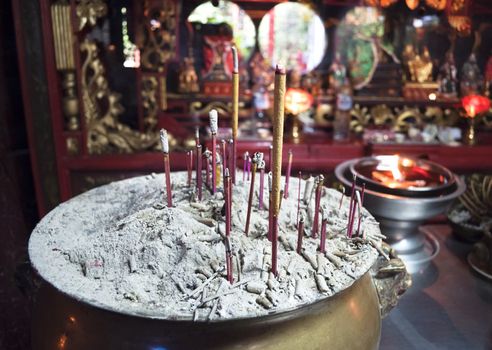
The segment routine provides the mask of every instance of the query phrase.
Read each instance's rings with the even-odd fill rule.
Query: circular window
[[[304,73],[311,71],[321,62],[324,56],[327,43],[327,39],[323,23],[319,16],[310,8],[306,5],[297,3],[292,3],[288,2],[279,4],[272,8],[262,19],[259,28],[259,44],[260,50],[264,58],[268,60],[272,66],[279,64],[284,65],[288,70],[296,69]]]
[[[253,22],[246,12],[240,8],[237,4],[227,1],[219,1],[218,6],[215,6],[209,1],[197,6],[188,17],[188,22],[207,24],[219,24],[226,23],[233,29],[233,39],[241,57],[245,60],[249,59],[255,47],[256,35],[256,29]]]

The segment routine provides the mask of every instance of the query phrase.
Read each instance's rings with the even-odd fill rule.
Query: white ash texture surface
[[[325,256],[318,251],[320,239],[310,237],[314,206],[314,193],[307,205],[301,200],[301,213],[306,217],[302,256],[296,253],[297,231],[296,225],[298,178],[291,177],[289,191],[291,197],[282,200],[279,224],[278,278],[269,273],[271,261],[271,243],[267,239],[268,215],[268,186],[265,178],[264,210],[258,210],[259,172],[255,181],[256,185],[249,236],[244,234],[249,188],[249,182],[243,183],[241,172],[237,176],[238,183],[233,189],[232,226],[231,240],[233,257],[234,285],[228,284],[225,274],[224,218],[222,209],[224,202],[221,190],[213,196],[205,188],[202,202],[194,202],[194,182],[191,188],[186,186],[187,173],[172,173],[173,201],[175,207],[169,208],[165,205],[164,176],[152,174],[112,183],[89,191],[61,204],[42,219],[33,232],[29,244],[29,254],[33,265],[43,278],[58,289],[78,300],[106,309],[122,313],[161,319],[193,319],[198,322],[251,317],[287,310],[331,296],[347,288],[370,269],[379,254],[376,248],[382,240],[379,225],[367,211],[363,208],[363,229],[366,239],[353,241],[345,237],[350,197],[344,197],[342,209],[338,210],[341,192],[325,188],[320,203],[329,213]],[[305,180],[301,186],[301,199],[304,195]]]

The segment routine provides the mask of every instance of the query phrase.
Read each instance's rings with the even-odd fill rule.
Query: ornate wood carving
[[[130,153],[149,150],[156,150],[158,146],[158,141],[159,137],[157,132],[140,133],[119,122],[118,117],[122,112],[123,108],[120,103],[121,96],[110,89],[105,74],[105,70],[101,61],[98,55],[98,50],[95,42],[85,39],[80,46],[81,52],[86,56],[83,60],[81,81],[82,89],[82,94],[87,132],[87,149],[90,154],[119,153]]]

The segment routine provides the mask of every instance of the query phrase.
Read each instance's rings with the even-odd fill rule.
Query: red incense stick
[[[350,237],[351,237],[351,232],[350,232],[352,216],[353,205],[355,193],[355,185],[357,176],[354,173],[353,180],[351,187],[351,197],[350,201],[348,218],[347,229],[347,236]]]
[[[277,256],[278,246],[277,248],[278,242],[278,217],[275,215],[273,215],[272,224],[272,264],[271,269],[272,273],[276,276],[278,275],[277,266]]]
[[[233,283],[232,264],[232,251],[231,246],[230,239],[227,235],[224,240],[226,253],[226,265],[227,279],[231,284]]]
[[[320,242],[320,252],[324,254],[325,252],[326,236],[326,232],[327,220],[326,213],[323,213],[322,223],[321,227]]]
[[[199,145],[197,145],[197,184],[198,200],[202,201],[202,147],[199,143]]]
[[[210,122],[210,126],[212,137],[212,194],[215,194],[216,190],[216,172],[217,166],[216,151],[217,147],[216,142],[216,136],[218,129],[218,114],[216,110],[212,109],[209,113]]]
[[[293,155],[291,150],[289,148],[288,155],[288,162],[287,171],[285,176],[286,176],[284,191],[284,198],[287,199],[289,195],[288,190],[289,192],[290,173],[291,173],[292,161]]]
[[[227,144],[225,140],[221,140],[222,158],[222,169],[223,185],[224,189],[226,185],[225,182],[225,171],[227,167],[228,169],[227,156],[227,152],[226,148]]]
[[[299,220],[300,204],[301,184],[301,181],[302,175],[301,171],[299,171],[298,176],[298,192],[297,209],[297,214],[296,221],[298,224]]]
[[[248,202],[247,215],[246,220],[245,233],[248,237],[249,231],[250,221],[251,215],[252,203],[254,192],[255,178],[258,160],[259,156],[258,157],[258,153],[255,153],[252,163],[252,173],[250,187]]]
[[[188,163],[187,161],[188,178],[187,183],[189,188],[191,185],[192,178],[193,162],[193,153],[192,151],[188,151],[187,153],[187,157]]]
[[[324,178],[323,175],[319,175],[317,179],[317,183],[315,193],[315,209],[313,222],[312,233],[312,237],[316,239],[317,235],[319,227],[319,213],[321,197],[321,190],[322,192]]]
[[[230,169],[231,175],[231,180],[232,184],[235,184],[236,163],[236,143],[233,139],[229,139],[228,144],[228,164]]]
[[[224,193],[226,212],[226,236],[230,236],[231,226],[231,207],[230,203],[231,199],[230,190],[230,181],[231,181],[228,168],[226,168],[224,174]]]
[[[246,151],[243,156],[243,182],[245,182],[245,178],[247,170],[247,164],[249,156],[249,152],[247,151]]]
[[[165,129],[161,129],[160,132],[160,136],[163,154],[164,156],[164,165],[165,171],[166,185],[167,201],[168,207],[172,207],[172,196],[170,175],[170,171],[169,148],[169,144],[167,132]]]
[[[298,233],[297,248],[296,250],[298,254],[301,254],[302,248],[302,243],[304,232],[304,218],[301,214],[300,220],[298,222]]]
[[[247,181],[250,181],[251,169],[251,165],[252,161],[251,157],[248,157],[247,162]]]
[[[268,174],[268,181],[269,201],[269,213],[268,219],[269,217],[268,226],[268,232],[267,237],[269,241],[272,241],[272,194],[272,174],[270,171]]]
[[[259,192],[259,210],[263,210],[263,206],[264,188],[264,184],[265,166],[265,162],[263,159],[258,166],[258,167],[260,170],[260,182],[259,187],[260,185]]]
[[[210,160],[211,154],[209,150],[207,149],[204,153],[205,158],[206,176],[206,186],[210,187]]]

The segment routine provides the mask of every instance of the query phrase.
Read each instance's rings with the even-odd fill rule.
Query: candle
[[[301,254],[302,248],[302,241],[304,233],[304,218],[302,214],[298,223],[298,233],[297,248],[296,250],[298,254]]]
[[[252,173],[250,187],[248,202],[247,213],[245,229],[245,234],[248,235],[249,233],[250,219],[251,215],[252,203],[254,193],[255,177],[256,172],[258,163],[262,160],[261,159],[260,153],[256,152],[253,157],[252,164]]]
[[[326,234],[327,219],[327,215],[326,211],[323,211],[322,216],[321,234],[320,235],[320,246],[319,248],[321,253],[325,253]]]
[[[286,78],[285,69],[277,65],[275,73],[274,94],[273,123],[272,167],[272,213],[272,263],[271,265],[272,271],[275,276],[278,274],[277,267],[277,254],[278,232],[278,218],[280,207],[280,195],[281,177],[282,157],[283,141],[284,119],[284,106],[285,100]]]
[[[197,146],[197,184],[198,200],[202,201],[202,147],[199,143]]]
[[[167,131],[165,129],[161,129],[160,132],[160,136],[163,154],[164,156],[164,161],[165,173],[166,183],[167,201],[168,207],[172,207],[172,195],[171,188],[170,171],[169,148],[169,143]]]
[[[215,194],[216,190],[216,165],[217,167],[216,160],[216,136],[218,129],[218,115],[217,110],[213,109],[209,112],[210,126],[212,137],[212,194]]]
[[[192,178],[193,160],[193,153],[192,151],[188,151],[187,154],[187,167],[188,175],[187,184],[189,188],[191,185]]]
[[[232,158],[233,160],[230,166],[232,167],[232,181],[235,185],[236,173],[236,151],[238,128],[239,100],[239,77],[238,66],[239,66],[237,49],[234,45],[232,48],[233,58],[233,77],[232,84],[233,82],[232,93],[233,93],[232,100],[232,133],[233,141]]]
[[[298,194],[297,207],[297,211],[296,222],[299,222],[300,203],[301,187],[301,183],[302,175],[301,171],[299,171],[298,176]]]
[[[288,193],[290,177],[291,170],[292,164],[292,152],[290,149],[288,152],[288,164],[287,169],[285,186],[284,193],[284,198],[287,199],[289,195]]]

